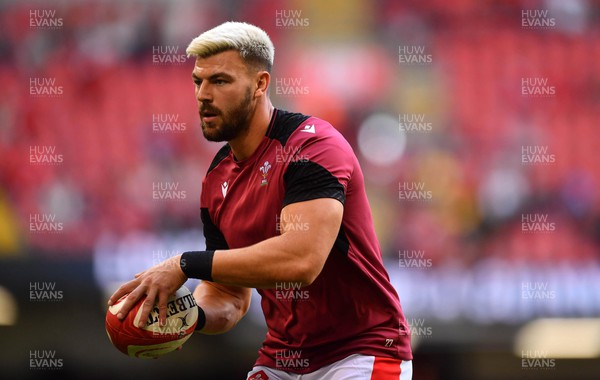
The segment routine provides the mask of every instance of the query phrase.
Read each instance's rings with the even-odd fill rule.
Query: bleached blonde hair
[[[272,42],[266,32],[258,27],[244,22],[226,22],[199,35],[191,41],[186,50],[188,57],[192,56],[196,57],[205,58],[229,50],[237,50],[244,61],[249,64],[256,65],[270,72],[274,61],[274,47]]]

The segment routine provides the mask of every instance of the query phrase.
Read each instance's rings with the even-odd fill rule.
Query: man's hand
[[[187,278],[180,267],[180,255],[177,255],[140,273],[136,274],[134,279],[120,286],[110,298],[108,302],[109,306],[114,304],[123,296],[128,294],[117,316],[119,319],[123,319],[131,309],[142,297],[146,297],[142,307],[141,317],[138,327],[143,327],[146,323],[149,315],[154,306],[156,299],[158,299],[159,321],[161,325],[166,325],[167,304],[168,298],[178,290],[183,285]]]

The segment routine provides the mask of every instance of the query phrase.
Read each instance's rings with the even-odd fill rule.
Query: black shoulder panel
[[[292,113],[284,110],[276,109],[274,111],[274,116],[267,132],[267,137],[279,140],[283,147],[292,133],[305,121],[311,117],[300,113]]]
[[[285,187],[285,193],[283,203],[284,207],[292,203],[305,201],[322,198],[331,198],[339,200],[343,205],[345,201],[345,189],[335,176],[319,164],[310,161],[306,162],[296,162],[290,162],[284,175]]]
[[[215,168],[222,160],[226,158],[231,150],[229,144],[225,144],[217,153],[214,158],[209,167],[207,174]]]

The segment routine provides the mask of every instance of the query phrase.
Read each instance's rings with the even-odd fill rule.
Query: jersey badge
[[[261,171],[262,175],[261,186],[267,185],[268,183],[266,176],[271,167],[271,164],[268,162],[270,161],[265,161],[261,167],[258,169]]]

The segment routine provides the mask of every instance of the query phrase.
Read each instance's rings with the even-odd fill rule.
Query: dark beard
[[[250,126],[250,121],[252,112],[251,95],[250,87],[248,88],[244,97],[241,102],[226,115],[221,112],[222,124],[219,128],[207,128],[202,122],[202,129],[204,137],[209,141],[217,142],[226,141],[230,141],[247,132]]]

